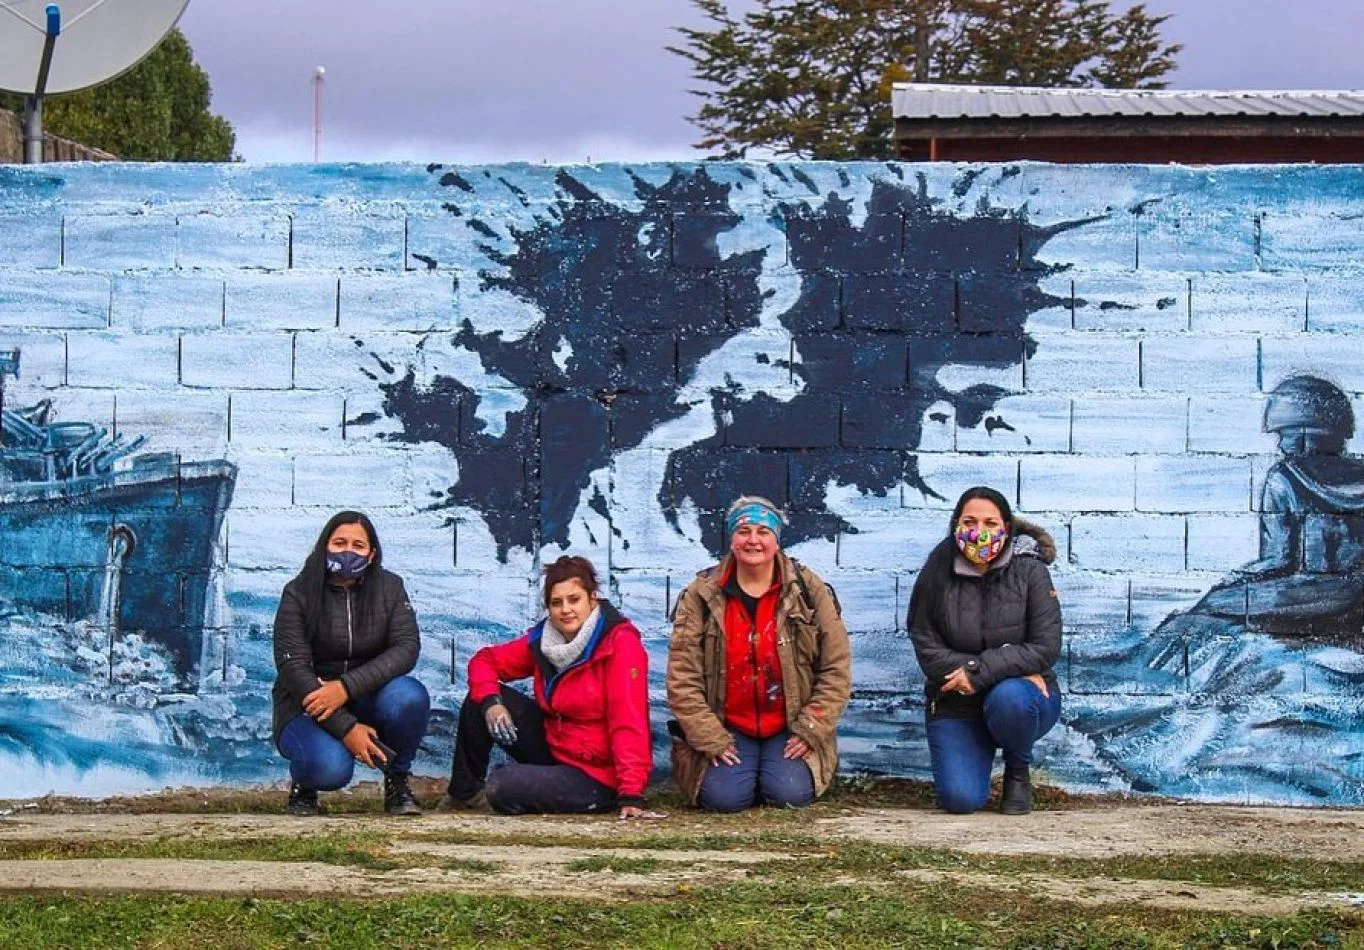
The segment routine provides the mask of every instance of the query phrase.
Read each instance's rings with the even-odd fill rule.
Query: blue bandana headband
[[[731,537],[741,525],[756,525],[766,527],[780,540],[782,521],[780,514],[773,509],[762,504],[754,503],[741,507],[730,513],[726,520],[726,527],[727,535]]]

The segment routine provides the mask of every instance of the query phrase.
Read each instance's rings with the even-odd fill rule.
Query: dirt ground
[[[529,891],[600,900],[679,892],[765,873],[791,860],[816,858],[821,842],[834,847],[856,842],[957,851],[967,855],[1050,857],[1093,860],[1130,856],[1229,854],[1364,863],[1364,811],[1173,805],[1135,807],[1105,804],[1007,817],[991,812],[955,817],[932,810],[819,806],[797,817],[771,815],[760,830],[801,836],[805,846],[783,851],[779,844],[745,844],[743,819],[719,819],[684,810],[658,821],[623,824],[613,817],[507,817],[482,814],[430,814],[406,821],[361,814],[302,819],[276,814],[52,814],[22,808],[0,818],[0,847],[51,842],[72,846],[121,842],[247,842],[331,835],[380,834],[394,861],[417,865],[386,869],[306,861],[212,860],[181,858],[87,858],[0,861],[0,892],[185,893],[224,895],[343,897],[439,892],[524,894]],[[1093,905],[1121,903],[1184,910],[1285,914],[1302,908],[1364,906],[1364,880],[1347,892],[1327,893],[1204,886],[1192,882],[1030,873],[1004,876],[971,869],[967,860],[960,869],[901,870],[889,875],[848,875],[848,885],[892,886],[894,881],[947,882],[1001,890],[1021,888],[1062,901]],[[730,838],[716,849],[685,847],[688,841],[717,836]],[[657,845],[669,838],[683,839],[681,848]]]

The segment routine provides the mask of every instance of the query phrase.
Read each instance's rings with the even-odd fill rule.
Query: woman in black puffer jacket
[[[1055,557],[1055,546],[1045,530],[1014,517],[1007,500],[994,489],[978,487],[967,490],[954,506],[949,537],[935,547],[917,578],[906,621],[925,680],[927,736],[939,806],[949,812],[966,813],[982,809],[989,796],[989,781],[996,750],[1002,750],[1005,765],[1001,812],[1024,815],[1031,807],[1030,767],[1033,744],[1059,720],[1061,701],[1053,666],[1061,653],[1061,617],[1058,599],[1047,566]]]
[[[274,657],[278,673],[273,692],[274,736],[281,754],[289,760],[292,780],[288,809],[291,814],[310,815],[319,813],[317,791],[341,788],[351,780],[355,761],[385,770],[384,800],[387,813],[403,815],[421,814],[408,784],[413,758],[427,729],[430,698],[422,683],[407,674],[415,667],[420,647],[417,621],[401,579],[381,566],[382,551],[372,522],[362,513],[345,510],[329,519],[299,574],[285,586],[274,623]]]

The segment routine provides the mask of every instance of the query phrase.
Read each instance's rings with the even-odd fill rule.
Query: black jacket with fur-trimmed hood
[[[1057,554],[1053,538],[1042,528],[1016,516],[1007,545],[985,574],[979,574],[959,552],[953,537],[947,538],[932,551],[915,585],[906,622],[925,681],[925,689],[931,715],[979,716],[984,697],[994,685],[1006,679],[1040,673],[1052,691],[1059,688],[1053,670],[1061,649],[1061,615],[1058,597],[1047,567]],[[939,686],[957,668],[965,668],[976,691],[972,695],[942,694]]]

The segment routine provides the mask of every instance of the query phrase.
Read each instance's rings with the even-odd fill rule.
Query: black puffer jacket
[[[978,715],[985,694],[1000,680],[1040,673],[1053,691],[1058,687],[1052,668],[1061,651],[1061,617],[1059,601],[1046,565],[1055,558],[1055,544],[1046,530],[1015,517],[1013,535],[1004,551],[986,574],[980,576],[955,549],[954,539],[949,538],[931,555],[917,581],[906,621],[919,663],[925,675],[925,691],[933,714],[965,716]],[[940,685],[950,672],[965,667],[976,691],[973,695],[941,694]]]
[[[379,566],[366,572],[362,585],[377,585],[362,597],[358,586],[350,589],[327,585],[325,595],[329,622],[315,641],[309,637],[304,624],[304,602],[298,578],[288,583],[284,588],[274,625],[274,657],[278,675],[273,690],[273,727],[276,743],[285,724],[303,713],[302,700],[320,685],[320,679],[340,679],[352,700],[373,694],[393,679],[413,670],[420,650],[417,621],[401,578]],[[359,721],[348,707],[342,707],[320,725],[339,740]]]

